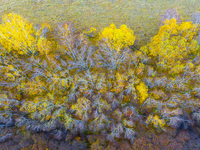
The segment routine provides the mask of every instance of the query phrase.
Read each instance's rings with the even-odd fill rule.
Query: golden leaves
[[[9,52],[14,51],[21,54],[29,53],[29,51],[34,51],[34,47],[35,39],[33,36],[34,32],[34,29],[32,24],[27,22],[26,20],[19,16],[15,14],[11,14],[11,13],[2,17],[3,19],[4,24],[0,25],[0,33],[1,39],[0,41],[3,47]]]
[[[112,23],[109,27],[105,28],[100,35],[100,39],[105,39],[105,41],[110,47],[112,49],[116,50],[118,52],[125,47],[133,45],[135,40],[135,36],[133,35],[133,31],[125,25],[121,25],[119,30],[116,28],[115,24]]]
[[[158,34],[154,36],[151,40],[151,41],[152,42],[147,45],[149,50],[150,51],[149,56],[154,59],[158,59],[158,63],[162,68],[163,69],[170,69],[170,73],[179,73],[183,71],[184,67],[183,66],[187,65],[180,60],[186,61],[184,60],[187,59],[188,55],[192,53],[196,53],[198,50],[197,44],[198,42],[197,36],[196,36],[199,30],[199,29],[196,24],[194,24],[191,22],[183,22],[180,24],[177,23],[175,18],[168,20],[166,20],[164,25],[160,27]],[[182,63],[177,64],[177,60],[178,62],[180,61]]]
[[[87,98],[83,97],[79,98],[77,103],[71,106],[71,109],[75,111],[76,111],[76,115],[84,120],[88,120],[89,119],[87,115],[91,112],[91,103]]]
[[[149,115],[146,121],[147,124],[152,124],[155,128],[159,129],[160,128],[164,130],[165,130],[164,125],[165,127],[165,121],[164,120],[159,118],[158,115],[155,115],[154,117],[151,115]]]
[[[139,103],[142,105],[144,101],[145,101],[148,96],[148,89],[144,82],[140,82],[140,84],[136,86],[136,88],[139,94]]]
[[[50,47],[51,43],[45,39],[42,35],[42,31],[46,25],[49,30],[50,26],[46,24],[42,24],[42,27],[37,32],[32,23],[30,23],[25,19],[18,15],[10,13],[11,14],[5,15],[3,17],[3,24],[0,25],[0,41],[1,45],[5,48],[6,51],[13,54],[18,54],[22,55],[27,54],[29,55],[35,53],[37,49],[43,54],[44,52],[47,53],[50,51]],[[36,37],[41,37],[39,38]]]

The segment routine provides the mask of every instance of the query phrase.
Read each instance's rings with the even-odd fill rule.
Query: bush
[[[151,115],[149,115],[146,121],[147,124],[152,124],[158,131],[165,130],[167,130],[163,127],[165,126],[165,121],[163,119],[159,119],[159,118],[156,114],[154,117]]]

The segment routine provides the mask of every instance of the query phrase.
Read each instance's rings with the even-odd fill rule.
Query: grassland
[[[159,16],[168,8],[174,7],[180,13],[184,20],[190,20],[191,14],[196,11],[200,10],[200,0],[1,0],[0,5],[0,13],[5,14],[10,12],[14,12],[35,23],[48,22],[53,26],[60,21],[70,21],[74,22],[75,26],[81,31],[87,27],[95,27],[98,29],[104,28],[109,25],[113,22],[119,27],[121,24],[125,24],[129,27],[134,30],[135,34],[141,39],[142,45],[149,41],[150,37],[151,37],[157,33],[159,25]]]

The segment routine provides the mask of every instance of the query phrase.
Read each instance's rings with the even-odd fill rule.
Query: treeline
[[[83,135],[94,134],[105,135],[107,141],[111,142],[116,140],[123,139],[129,140],[133,143],[137,134],[138,126],[145,126],[148,128],[155,128],[158,132],[167,131],[167,128],[173,128],[178,129],[181,127],[186,129],[195,124],[199,124],[200,118],[200,59],[200,13],[195,13],[191,22],[183,22],[182,19],[175,9],[168,9],[160,18],[161,25],[158,32],[146,46],[139,47],[136,41],[139,40],[132,30],[125,25],[121,25],[119,29],[113,24],[106,28],[98,31],[93,27],[79,34],[71,22],[58,23],[56,28],[53,29],[47,22],[37,26],[28,22],[22,17],[15,14],[9,14],[2,17],[2,24],[0,24],[0,87],[1,91],[0,98],[0,123],[10,126],[16,125],[21,128],[26,127],[26,129],[37,132],[43,131],[47,132],[55,129],[61,127],[75,135],[79,134]]]

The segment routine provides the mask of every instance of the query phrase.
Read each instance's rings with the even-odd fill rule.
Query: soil
[[[58,133],[61,131],[56,130],[49,132],[41,132],[35,133],[28,131],[24,130],[23,132],[19,131],[15,126],[12,127],[8,127],[2,128],[1,132],[0,141],[0,149],[3,150],[57,150],[55,149],[64,150],[77,150],[81,149],[85,150],[90,149],[95,147],[91,144],[98,140],[96,140],[97,135],[91,135],[88,139],[88,136],[84,135],[74,136],[70,134],[63,134],[59,139]],[[112,142],[105,144],[99,144],[95,149],[109,149],[117,149],[122,150],[126,149],[147,150],[169,150],[173,149],[180,150],[200,150],[200,127],[193,127],[195,128],[190,128],[186,130],[182,129],[177,130],[173,129],[168,129],[167,132],[156,133],[152,130],[144,130],[139,133],[135,140],[132,144],[128,141],[120,141]]]

